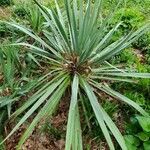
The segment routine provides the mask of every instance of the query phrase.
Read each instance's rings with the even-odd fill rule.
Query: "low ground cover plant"
[[[133,117],[131,118],[131,122],[127,127],[127,131],[125,131],[129,134],[125,135],[125,139],[128,149],[129,150],[134,150],[138,149],[143,150],[149,150],[150,148],[150,118],[145,117],[141,116],[135,116],[137,117]]]
[[[89,102],[99,125],[109,146],[110,150],[114,150],[115,148],[111,134],[119,144],[122,150],[127,150],[127,146],[123,137],[115,124],[99,102],[100,97],[98,93],[103,93],[130,105],[131,106],[144,116],[149,117],[149,114],[142,109],[138,104],[111,88],[111,82],[127,82],[131,84],[136,83],[135,78],[150,78],[150,73],[139,73],[134,69],[126,68],[119,64],[117,65],[113,65],[109,62],[110,58],[127,48],[136,40],[149,30],[149,24],[145,24],[145,25],[136,30],[132,30],[128,33],[120,37],[113,42],[112,38],[123,22],[118,22],[114,27],[110,27],[114,13],[118,6],[112,8],[107,16],[103,17],[102,1],[96,0],[93,2],[89,1],[85,2],[81,0],[64,0],[64,4],[63,7],[59,7],[57,0],[55,0],[55,7],[48,8],[40,4],[34,0],[44,20],[44,29],[40,33],[23,26],[13,22],[5,22],[6,24],[18,29],[27,35],[25,42],[16,42],[10,46],[19,46],[29,50],[30,57],[40,68],[44,62],[47,71],[36,82],[31,89],[34,92],[25,103],[12,114],[10,116],[9,120],[12,121],[18,116],[22,115],[19,121],[4,141],[10,137],[30,116],[37,112],[33,120],[21,138],[17,147],[18,150],[32,133],[36,125],[44,118],[46,119],[52,116],[56,109],[61,99],[69,90],[71,94],[70,105],[68,116],[66,139],[66,150],[74,149],[83,150],[82,133],[80,119],[80,115],[84,106],[79,105],[79,100]]]
[[[12,0],[1,0],[0,2],[0,6],[8,6],[12,4],[13,3]]]

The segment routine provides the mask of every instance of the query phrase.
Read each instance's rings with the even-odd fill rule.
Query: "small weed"
[[[132,117],[130,120],[130,124],[127,125],[127,128],[126,132],[128,134],[124,136],[128,149],[129,150],[134,150],[138,149],[143,150],[143,149],[145,150],[149,150],[150,148],[150,119],[149,117],[137,116],[136,117]]]
[[[124,63],[122,64],[127,64],[129,67],[135,63],[139,61],[139,59],[134,52],[134,49],[130,48],[128,49],[126,49],[122,52],[111,59],[111,63],[113,64]]]

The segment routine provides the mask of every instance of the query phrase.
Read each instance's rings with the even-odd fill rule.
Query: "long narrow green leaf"
[[[150,78],[150,73],[133,73],[135,72],[130,73],[124,72],[126,73],[113,73],[108,72],[104,73],[97,73],[100,75],[115,76],[126,77],[140,78]]]
[[[56,7],[59,18],[60,21],[62,25],[65,32],[66,32],[65,28],[65,24],[64,19],[62,15],[62,13],[58,3],[57,0],[55,0]]]
[[[75,132],[74,130],[75,135],[74,133],[75,139],[75,144],[76,142],[74,149],[75,150],[79,149],[77,150],[83,150],[82,135],[81,126],[80,121],[79,110],[77,106],[76,110],[75,119]]]
[[[110,41],[114,33],[115,31],[116,33],[116,31],[120,26],[122,23],[123,22],[119,23],[118,23],[115,27],[110,30],[102,40],[97,46],[94,50],[95,53],[97,53],[103,49]]]
[[[70,0],[64,0],[65,4],[66,11],[68,20],[70,37],[73,45],[71,46],[73,47],[72,51],[77,51],[78,49],[78,39],[77,28],[76,24],[75,15],[73,9],[71,8],[72,4]]]
[[[91,104],[96,117],[101,128],[107,142],[109,146],[110,150],[115,150],[113,143],[109,134],[109,132],[104,122],[103,113],[102,115],[102,110],[100,109],[98,101],[93,91],[93,90],[87,82],[81,78],[80,79],[82,83],[82,85],[89,99]]]
[[[136,31],[135,32],[131,32],[126,36],[113,43],[107,47],[95,56],[92,58],[91,62],[99,62],[97,61],[101,62],[107,59],[108,59],[113,56],[117,53],[126,48],[137,39],[146,32],[148,31],[150,25],[149,23],[147,24]]]
[[[90,78],[95,79],[105,80],[116,81],[125,82],[134,83],[138,83],[136,81],[129,79],[119,78],[115,78],[104,76],[105,77],[101,76],[90,76]]]
[[[45,6],[45,8],[51,17],[52,20],[54,25],[55,25],[56,29],[58,30],[60,35],[64,42],[64,44],[68,46],[69,47],[65,47],[69,50],[70,46],[70,44],[68,40],[68,38],[66,32],[61,23],[59,19],[55,13],[49,9],[48,10]]]
[[[12,103],[13,102],[18,101],[18,97],[14,98],[10,97],[5,96],[7,97],[1,97],[0,100],[0,106],[1,108],[7,105]]]
[[[133,107],[143,115],[146,116],[148,116],[148,113],[146,112],[136,103],[123,95],[115,91],[108,87],[104,86],[103,85],[103,90],[104,88],[105,92],[107,92],[107,94],[108,94],[119,99],[124,102],[132,106]]]
[[[37,5],[39,6],[40,10],[43,15],[43,16],[47,22],[47,23],[50,27],[53,34],[55,38],[55,41],[56,39],[55,44],[56,42],[57,41],[58,44],[60,49],[59,48],[59,52],[61,50],[62,52],[63,49],[61,48],[67,49],[63,46],[67,46],[63,44],[66,44],[64,43],[62,38],[61,37],[59,33],[59,31],[60,31],[64,32],[61,30],[58,31],[55,26],[53,22],[50,17],[50,14],[46,11],[50,11],[51,14],[52,12],[52,11],[45,7],[43,7],[35,0],[34,0]],[[50,41],[50,43],[53,43],[54,40],[53,40],[49,38],[48,38]]]
[[[98,84],[97,82],[93,81],[90,83],[97,88],[111,96],[120,100],[128,104],[134,108],[142,114],[142,115],[147,116],[148,116],[148,113],[146,112],[136,103],[123,95],[111,89],[110,87],[102,85],[103,84]]]
[[[83,85],[84,83],[85,90],[88,96],[94,111],[95,111],[96,118],[98,119],[99,116],[100,118],[100,114],[102,119],[103,117],[103,121],[105,121],[107,125],[118,142],[120,146],[122,149],[123,150],[127,150],[127,148],[124,140],[123,137],[120,132],[114,124],[110,118],[105,112],[101,106],[98,102],[96,97],[92,89],[88,83],[84,82]],[[110,140],[106,142],[108,142],[109,145],[111,141]],[[115,147],[110,147],[110,149],[112,149]],[[99,111],[99,114],[96,115],[96,113],[98,113]],[[104,130],[102,127],[102,131]]]
[[[64,74],[60,74],[57,76],[49,82],[46,84],[40,89],[31,96],[28,101],[27,101],[18,109],[11,115],[10,119],[13,119],[19,115],[25,110],[31,106],[31,105],[35,103],[35,101],[36,101],[45,93],[47,88],[55,82],[61,78],[62,78],[62,75]]]
[[[26,43],[14,43],[16,44],[11,44],[9,45],[16,46],[26,46],[28,48],[29,47],[31,49],[30,52],[35,53],[35,54],[45,58],[49,60],[58,64],[60,64],[60,62],[56,60],[51,57],[50,58],[51,54],[50,53],[39,47]]]
[[[57,87],[57,85],[58,87],[61,83],[65,78],[65,77],[61,79],[55,83],[54,83],[48,87],[45,91],[45,92],[37,101],[26,113],[17,124],[9,134],[4,140],[4,141],[10,137],[24,122],[32,115],[35,110],[37,110],[40,105],[50,96]]]
[[[43,118],[45,117],[46,120],[46,118],[51,116],[55,110],[59,102],[67,87],[69,83],[69,81],[67,78],[58,88],[52,95],[50,98],[47,102],[39,112],[33,120],[32,122],[21,138],[17,147],[17,150],[20,150],[21,147],[28,137],[30,136],[38,122]]]
[[[101,106],[100,106],[102,111],[103,117],[107,125],[114,136],[122,149],[123,150],[127,150],[126,144],[124,139],[119,130],[109,116]]]
[[[74,149],[78,147],[82,147],[81,144],[82,146],[82,142],[77,143],[75,142],[76,140],[76,136],[79,137],[81,137],[81,131],[79,123],[80,121],[79,119],[77,99],[78,93],[79,84],[79,80],[77,75],[75,75],[73,80],[72,87],[72,93],[70,106],[69,113],[68,121],[67,126],[66,143],[66,145],[65,150],[67,150]],[[82,141],[82,137],[81,139],[77,139],[77,140]],[[80,149],[78,150],[83,150],[81,149]],[[81,145],[79,145],[80,143]],[[78,128],[80,129],[77,129]]]
[[[20,25],[14,23],[4,22],[5,23],[18,29],[31,37],[46,47],[54,54],[59,58],[61,58],[60,54],[59,54],[52,48],[47,44],[38,36],[34,34],[26,28]]]

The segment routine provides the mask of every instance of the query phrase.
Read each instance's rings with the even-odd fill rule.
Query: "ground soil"
[[[8,7],[0,7],[0,20],[8,20],[6,19],[11,18],[11,9]]]

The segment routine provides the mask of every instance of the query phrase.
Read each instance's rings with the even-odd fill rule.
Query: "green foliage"
[[[55,140],[59,140],[63,137],[60,135],[62,135],[62,131],[60,131],[51,125],[51,124],[47,122],[41,127],[41,131],[43,134],[43,132],[47,134],[48,133],[51,137],[57,139]]]
[[[127,135],[124,137],[128,148],[128,150],[136,150],[137,148],[138,145],[139,147],[139,143],[140,143],[138,138],[135,137],[131,135]]]
[[[23,67],[21,63],[21,55],[20,55],[18,47],[12,47],[9,41],[7,44],[10,44],[10,45],[5,46],[6,42],[0,46],[0,78],[1,76],[0,83],[0,133],[4,131],[3,129],[5,124],[5,121],[9,118],[11,114],[15,104],[18,102],[19,98],[23,96],[28,92],[29,92],[33,85],[35,85],[35,84],[32,80],[27,78],[27,68],[26,71],[25,69],[26,73],[23,72]]]
[[[108,100],[104,100],[106,101],[102,102],[102,106],[108,114],[112,117],[113,117],[114,113],[116,113],[118,109],[118,104],[112,102]]]
[[[4,144],[0,145],[0,150],[5,150],[6,149]],[[4,141],[3,140],[3,138],[0,134],[0,142]]]
[[[93,138],[104,138],[104,135],[103,137],[102,132],[100,128],[99,129],[99,124],[92,110],[92,108],[88,101],[87,97],[83,96],[85,97],[82,97],[80,101],[81,101],[81,106],[82,104],[84,114],[83,115],[84,121],[83,134],[86,134],[90,132],[89,136],[91,136]],[[101,104],[104,109],[109,115],[109,116],[113,118],[113,116],[118,110],[118,104],[114,103],[116,102],[111,101],[108,99],[102,98],[101,100]]]
[[[15,9],[13,11],[16,17],[17,16],[21,18],[25,18],[25,16],[26,16],[28,12],[26,12],[26,10],[24,6],[22,5],[15,5],[13,9]]]
[[[44,19],[41,13],[36,5],[32,2],[22,2],[17,4],[16,4],[13,9],[14,16],[17,21],[22,22],[22,19],[24,19],[24,24],[26,24],[30,26],[33,30],[35,32],[38,34],[40,34],[41,33],[44,21]]]
[[[0,46],[4,44],[3,43],[8,41],[11,40],[9,41],[14,41],[14,39],[19,38],[17,37],[19,34],[19,37],[22,36],[24,36],[24,34],[16,29],[5,24],[6,23],[0,22],[0,44],[1,42]]]
[[[144,35],[140,37],[137,41],[133,43],[133,47],[134,47],[141,50],[142,51],[146,52],[147,54],[149,50],[150,52],[149,48],[150,50],[150,34],[144,34]]]
[[[1,126],[0,130],[2,130],[0,133],[1,134],[3,130],[4,126],[4,124],[8,117],[10,116],[11,112],[11,104],[16,101],[17,101],[17,98],[14,98],[15,93],[17,89],[16,88],[16,83],[14,79],[15,79],[14,75],[15,73],[15,69],[14,71],[15,66],[14,64],[17,59],[17,53],[14,49],[16,48],[6,47],[5,49],[2,45],[0,48],[0,74],[3,82],[1,83],[0,84],[0,128]],[[13,92],[12,96],[11,93],[11,92]]]
[[[97,93],[102,93],[116,99],[128,104],[134,108],[145,117],[149,114],[136,103],[118,92],[110,88],[111,83],[112,81],[134,83],[134,78],[150,78],[150,73],[138,73],[137,71],[110,64],[108,60],[129,46],[142,35],[149,30],[149,24],[144,25],[137,30],[119,38],[114,41],[112,39],[118,29],[123,23],[119,23],[113,27],[108,31],[110,27],[111,20],[117,8],[112,6],[112,10],[108,14],[110,15],[98,19],[100,13],[102,14],[103,10],[101,7],[101,1],[97,0],[92,3],[88,1],[83,4],[82,0],[79,1],[75,0],[72,1],[66,0],[64,2],[63,8],[60,8],[56,0],[55,1],[55,8],[48,8],[40,4],[35,0],[34,0],[38,7],[35,14],[32,9],[31,20],[34,22],[31,26],[32,30],[28,28],[13,22],[4,22],[7,24],[25,33],[26,35],[25,42],[18,42],[12,45],[30,49],[28,54],[41,70],[43,63],[44,65],[43,74],[36,80],[36,84],[26,90],[28,92],[32,89],[33,93],[10,117],[11,120],[16,118],[22,114],[21,118],[9,134],[4,140],[8,139],[23,123],[25,123],[30,116],[37,112],[31,123],[20,139],[17,149],[19,150],[23,144],[34,130],[35,126],[43,119],[47,119],[52,116],[58,106],[59,103],[64,94],[69,90],[71,94],[67,125],[66,142],[66,150],[75,149],[81,150],[83,149],[80,116],[85,107],[84,102],[81,107],[78,102],[86,97],[87,102],[90,104],[90,108],[96,119],[99,127],[104,135],[110,149],[111,150],[115,150],[114,144],[111,137],[110,133],[112,134],[118,143],[122,150],[127,150],[124,138],[109,115],[106,111],[111,110],[112,106],[108,105],[103,105],[98,101],[101,96]],[[7,67],[8,71],[5,71],[6,80],[9,84],[8,78],[11,74],[11,67]],[[6,60],[6,64],[3,66],[12,66],[13,64],[11,59]],[[44,22],[41,23],[40,16],[44,18]],[[45,25],[42,30],[41,29],[41,24]],[[9,87],[13,87],[12,81]],[[32,68],[36,71],[37,71],[37,68]],[[23,89],[24,85],[23,83],[21,90]],[[101,25],[99,22],[100,19]]]
[[[126,49],[119,54],[112,58],[110,62],[113,64],[124,63],[125,64],[126,63],[129,67],[135,63],[139,62],[139,60],[134,52],[134,49],[130,48],[128,49]]]
[[[6,30],[5,32],[6,29],[6,25],[4,23],[0,23],[0,37],[4,37]]]
[[[126,92],[125,95],[136,102],[137,103],[141,106],[145,107],[144,106],[146,105],[146,101],[144,96],[141,94],[137,92]]]
[[[150,85],[149,87],[150,83],[150,79],[143,79],[139,81],[139,84],[141,88],[141,92],[142,91],[146,93],[149,93],[150,91]],[[145,65],[138,63],[137,64],[137,70],[140,72],[144,72],[142,71],[146,72],[150,72],[150,66],[146,64]]]
[[[5,128],[3,128],[4,126],[3,125],[4,121],[6,118],[6,111],[4,109],[0,109],[0,128],[1,126],[0,131],[0,137],[1,137],[3,129]],[[2,140],[1,139],[1,141],[2,141]]]
[[[15,64],[19,69],[19,63],[20,65],[18,54],[18,50],[16,48],[7,46],[8,47],[5,47],[1,46],[0,49],[0,61],[1,73],[3,74],[4,78],[3,86],[5,86],[5,85],[11,88],[13,87],[15,80],[14,82],[15,72]]]
[[[134,150],[138,149],[143,150],[149,150],[150,146],[149,148],[150,144],[149,146],[150,140],[150,117],[137,116],[136,118],[131,118],[131,125],[130,123],[127,127],[127,133],[129,134],[124,136],[127,146],[129,150]]]
[[[133,7],[133,8],[131,7],[129,8],[123,8],[117,11],[114,18],[113,22],[115,23],[119,21],[117,20],[121,20],[123,23],[120,27],[120,32],[123,34],[128,33],[131,29],[140,27],[143,23],[145,20],[145,16],[141,13],[139,12],[138,8]]]
[[[143,129],[144,131],[149,132],[150,132],[150,118],[148,117],[137,117],[137,118],[139,122],[139,123]]]
[[[26,12],[29,12],[27,13],[28,17],[27,15],[27,20],[28,20],[30,25],[34,32],[38,33],[39,35],[42,31],[43,23],[44,23],[44,19],[40,11],[39,12],[39,8],[34,4],[31,5],[27,4],[26,7]]]
[[[115,38],[116,38],[121,35],[127,34],[130,30],[135,29],[136,29],[141,26],[146,19],[144,14],[141,12],[140,12],[138,7],[131,7],[129,8],[123,8],[117,11],[114,17],[113,22],[114,23],[116,23],[119,19],[123,22],[119,29],[119,30],[116,34]],[[133,47],[134,47],[141,50],[147,50],[150,44],[150,37],[148,33],[146,34],[145,34],[140,37],[133,43]]]
[[[148,54],[145,55],[146,59],[146,62],[149,66],[150,64],[150,48]]]
[[[10,35],[10,33],[9,29],[6,24],[0,22],[0,37],[3,38],[4,38]]]
[[[135,79],[136,84],[124,83],[113,83],[112,87],[116,90],[120,90],[123,91],[124,95],[125,95],[137,103],[145,109],[143,110],[148,110],[146,111],[150,113],[150,103],[149,99],[150,81],[149,79],[142,79],[137,82]],[[140,63],[139,62],[139,61],[133,63],[136,67],[139,72],[149,72],[150,70],[150,69],[149,65],[144,64]],[[132,110],[134,109],[128,109],[126,106],[125,109],[127,109],[128,113],[131,114],[136,113],[136,112]],[[130,68],[132,64],[131,62],[130,66]],[[128,61],[127,65],[129,63]]]
[[[148,16],[146,17],[149,17],[150,7],[149,9],[150,1],[148,0],[126,0],[126,3],[127,7],[132,7],[130,6],[138,8],[140,12],[141,12],[146,15]]]
[[[12,4],[12,0],[0,0],[0,6],[7,6]]]

